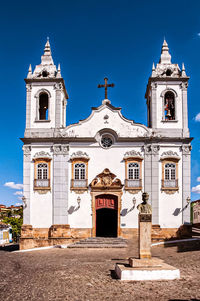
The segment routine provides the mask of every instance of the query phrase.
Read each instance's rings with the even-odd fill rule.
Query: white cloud
[[[193,187],[192,188],[192,192],[200,194],[200,185],[198,185]]]
[[[200,122],[200,113],[198,113],[195,117],[195,121]]]
[[[197,178],[197,182],[200,182],[200,176],[198,177]]]
[[[23,191],[17,191],[13,194],[16,195],[23,196]]]
[[[7,182],[3,185],[5,186],[13,189],[18,189],[16,190],[20,189],[23,189],[23,184],[16,183],[12,182]]]
[[[15,206],[21,206],[23,204],[21,203],[16,203]]]

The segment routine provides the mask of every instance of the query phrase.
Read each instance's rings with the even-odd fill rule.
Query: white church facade
[[[121,108],[115,107],[107,98],[107,93],[99,107],[93,108],[89,117],[75,124],[66,126],[66,108],[68,96],[59,66],[55,66],[52,57],[49,41],[47,41],[41,61],[34,71],[30,67],[26,80],[26,127],[23,142],[24,161],[23,166],[24,198],[24,217],[21,235],[20,248],[24,249],[61,243],[69,243],[83,238],[101,236],[130,238],[137,234],[138,218],[137,205],[142,201],[142,192],[148,192],[150,203],[152,207],[152,236],[163,239],[176,236],[179,229],[190,224],[190,208],[188,204],[190,197],[190,166],[191,140],[188,127],[187,90],[189,77],[187,76],[183,65],[181,71],[177,64],[171,63],[171,57],[166,40],[163,44],[159,63],[152,68],[152,73],[148,82],[145,97],[147,102],[148,120],[148,126],[143,125],[127,119],[121,114]],[[105,78],[105,92],[109,84]]]

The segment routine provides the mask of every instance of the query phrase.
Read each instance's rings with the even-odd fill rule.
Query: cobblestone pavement
[[[196,300],[200,299],[200,249],[199,245],[185,249],[181,247],[172,246],[164,248],[159,246],[151,248],[153,255],[164,259],[167,263],[171,264],[180,269],[181,273],[181,279],[172,281],[151,281],[143,282],[127,281],[123,282],[116,279],[113,271],[116,262],[123,263],[127,263],[127,258],[137,254],[136,244],[125,249],[53,249],[23,253],[19,253],[0,251],[0,262],[1,266],[0,277],[0,301],[7,300],[17,301],[30,300],[36,301],[45,300],[69,300],[76,301],[118,300]]]

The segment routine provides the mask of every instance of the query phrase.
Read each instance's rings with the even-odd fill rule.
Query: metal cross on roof
[[[113,82],[112,84],[108,84],[108,82],[107,84],[108,78],[105,77],[104,79],[105,83],[104,85],[99,84],[98,87],[99,88],[105,87],[105,99],[108,99],[107,94],[107,88],[110,87],[114,87],[114,86]]]

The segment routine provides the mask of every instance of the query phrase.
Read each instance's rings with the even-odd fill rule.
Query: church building
[[[115,107],[107,97],[107,90],[111,85],[106,77],[104,86],[105,92],[105,99],[97,107],[93,107],[89,117],[77,123],[66,126],[66,110],[68,95],[59,64],[57,68],[53,61],[49,40],[47,40],[40,64],[36,66],[33,72],[30,65],[26,80],[26,126],[23,141],[23,149],[24,219],[21,233],[20,248],[23,249],[60,244],[66,244],[90,237],[117,237],[130,238],[137,235],[138,219],[137,205],[142,202],[142,193],[147,191],[152,209],[152,237],[162,239],[177,236],[183,228],[190,224],[190,166],[191,140],[188,127],[187,89],[189,78],[186,74],[184,64],[181,70],[177,64],[172,63],[168,45],[165,40],[162,46],[161,55],[158,65],[152,67],[152,71],[148,81],[145,95],[148,115],[148,126],[127,119],[122,115],[120,107]]]

